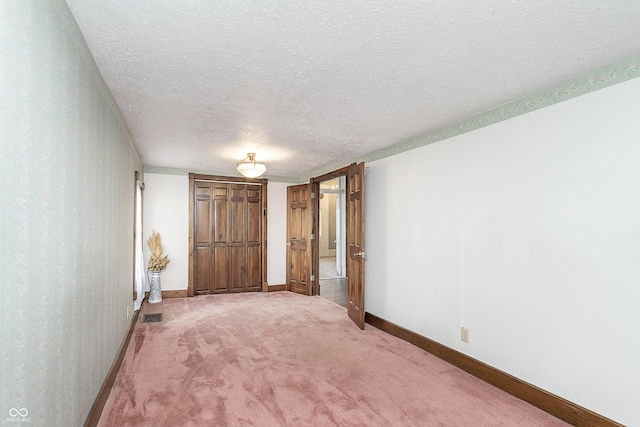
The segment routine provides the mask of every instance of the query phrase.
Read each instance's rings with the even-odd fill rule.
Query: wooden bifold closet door
[[[189,295],[247,292],[262,291],[264,268],[263,257],[265,212],[264,197],[267,183],[255,182],[232,182],[233,178],[215,177],[227,180],[199,180],[190,174],[191,201],[190,266]]]

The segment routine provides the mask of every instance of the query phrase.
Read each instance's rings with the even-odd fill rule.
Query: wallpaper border
[[[154,166],[150,166],[144,165],[144,173],[152,173],[172,175],[187,175],[191,173],[222,176],[231,176],[226,172],[218,172],[207,170],[193,170],[189,169],[173,168]],[[303,177],[291,177],[270,175],[263,177],[272,182],[294,183],[293,184],[306,182]]]
[[[357,162],[372,162],[440,141],[506,120],[530,112],[562,102],[596,90],[602,89],[640,76],[640,54],[633,57],[571,80],[562,83],[499,106],[449,125],[416,137],[405,140],[385,148],[374,151],[352,160],[346,164]],[[303,182],[315,176],[343,167],[346,163],[340,163],[329,168],[318,171],[311,175],[298,178]]]
[[[269,176],[265,177],[274,182],[305,183],[313,177],[335,170],[354,162],[370,162],[382,159],[475,130],[530,112],[562,102],[597,90],[605,88],[640,76],[640,54],[633,57],[613,64],[590,73],[534,93],[446,126],[416,137],[405,140],[385,148],[374,151],[346,162],[341,163],[316,171],[310,175],[295,177]],[[218,174],[211,171],[190,171],[182,169],[151,166],[145,166],[144,172],[164,174],[185,175],[191,172],[210,174]]]

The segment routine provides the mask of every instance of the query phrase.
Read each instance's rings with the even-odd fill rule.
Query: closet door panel
[[[246,250],[245,246],[230,246],[230,292],[246,292]]]
[[[210,206],[210,201],[208,198],[203,200],[198,198],[196,201],[196,245],[207,245],[210,243],[211,235]]]
[[[247,260],[246,264],[247,274],[246,283],[247,291],[260,291],[262,286],[261,273],[261,250],[260,245],[250,244],[247,248]]]
[[[229,217],[228,190],[226,185],[215,184],[213,197],[214,227],[214,243],[217,244],[227,243],[229,239]]]
[[[246,243],[246,218],[245,214],[246,204],[246,185],[239,185],[231,184],[231,190],[232,194],[231,199],[231,210],[230,215],[231,219],[230,230],[231,235],[230,244]]]
[[[195,273],[195,293],[207,293],[212,282],[211,252],[209,247],[202,247],[200,248],[196,248],[195,261],[197,267]]]
[[[210,289],[211,293],[227,293],[229,290],[230,273],[229,268],[230,259],[229,254],[229,247],[225,246],[219,246],[214,248],[213,255],[214,262],[213,263],[213,278]]]
[[[251,244],[260,243],[261,239],[261,205],[260,200],[248,200],[247,207],[247,243]]]
[[[208,183],[198,183],[195,190],[195,216],[194,220],[195,234],[195,263],[196,267],[194,280],[195,282],[194,286],[195,292],[200,293],[207,292],[212,281],[211,272],[212,268],[211,261],[211,239],[212,235],[211,206],[211,185]]]

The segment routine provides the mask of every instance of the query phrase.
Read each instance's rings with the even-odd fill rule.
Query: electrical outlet
[[[127,305],[126,312],[126,318],[129,319],[130,315],[130,307],[131,306]]]
[[[467,328],[463,327],[461,327],[461,340],[464,342],[469,343],[469,331]]]

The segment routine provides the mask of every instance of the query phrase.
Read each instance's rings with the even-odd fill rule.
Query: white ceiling
[[[345,165],[363,155],[437,129],[524,96],[583,75],[640,53],[640,2],[636,0],[537,0],[451,1],[356,0],[345,2],[325,0],[67,0],[102,74],[121,109],[145,165],[235,175],[235,165],[250,151],[257,152],[257,160],[267,165],[266,177],[299,177]]]

